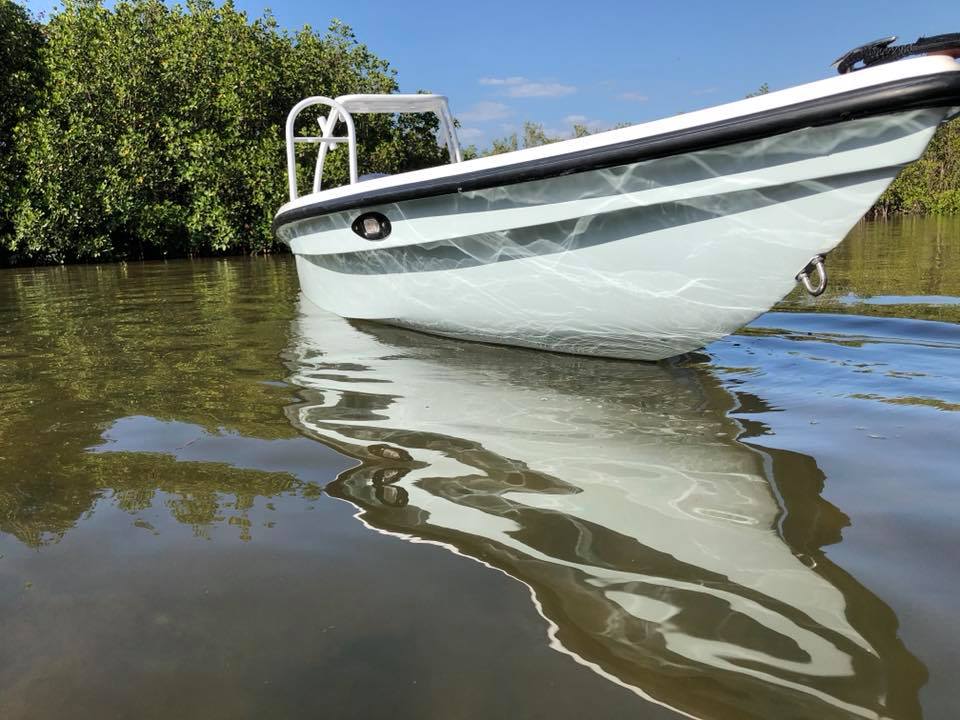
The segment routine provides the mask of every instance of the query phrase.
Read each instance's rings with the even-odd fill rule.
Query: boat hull
[[[278,233],[294,250],[303,293],[314,304],[348,318],[375,320],[451,337],[588,355],[657,360],[691,351],[732,332],[770,308],[795,286],[795,276],[814,255],[829,253],[868,210],[904,165],[918,158],[950,108],[931,108],[894,113],[794,131],[720,147],[612,167],[490,188],[354,208],[290,223]],[[350,228],[359,213],[377,210],[391,220],[392,232],[383,242],[361,239]]]

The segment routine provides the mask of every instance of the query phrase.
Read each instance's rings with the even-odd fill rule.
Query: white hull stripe
[[[684,225],[736,214],[888,177],[894,172],[887,167],[876,170],[753,190],[746,190],[632,208],[575,219],[447,239],[427,243],[332,254],[301,254],[304,259],[319,267],[342,274],[373,275],[454,270],[578,250]]]

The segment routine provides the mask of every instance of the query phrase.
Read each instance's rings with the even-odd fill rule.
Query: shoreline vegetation
[[[307,26],[293,32],[283,31],[269,13],[254,20],[228,2],[218,6],[213,0],[192,0],[171,7],[158,0],[122,0],[107,8],[101,0],[65,0],[62,9],[40,20],[11,0],[0,0],[0,266],[270,252],[279,249],[269,230],[273,214],[286,198],[283,126],[288,109],[306,95],[397,92],[396,70],[358,41],[349,27],[335,20],[323,34]],[[921,160],[904,169],[868,216],[960,213],[960,119],[942,127]],[[436,121],[430,116],[367,116],[358,126],[360,172],[399,173],[443,163],[446,152],[435,143]],[[465,157],[510,151],[565,139],[546,136],[542,125],[527,122],[521,132],[496,140],[484,151],[466,147]],[[333,153],[326,167],[331,184],[346,182],[345,154]],[[313,169],[306,152],[300,158],[304,183]],[[589,134],[585,126],[572,127],[573,138]]]

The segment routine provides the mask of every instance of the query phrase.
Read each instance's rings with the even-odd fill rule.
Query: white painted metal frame
[[[340,96],[335,99],[319,96],[309,97],[297,103],[288,115],[285,128],[288,178],[290,201],[296,200],[298,196],[295,149],[297,143],[319,144],[312,188],[313,193],[320,192],[324,163],[328,151],[344,143],[348,145],[350,185],[358,182],[356,135],[352,113],[434,113],[439,119],[439,138],[448,150],[451,163],[459,163],[463,159],[446,96],[424,94],[404,95],[355,94]],[[315,105],[327,105],[330,109],[328,115],[319,117],[320,134],[316,136],[299,136],[295,134],[295,123],[300,113],[305,109]],[[346,126],[346,136],[335,136],[333,132],[341,120]]]

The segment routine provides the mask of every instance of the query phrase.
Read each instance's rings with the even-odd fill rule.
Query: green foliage
[[[525,122],[523,130],[523,147],[528,148],[541,146],[559,141],[562,138],[551,137],[546,134],[542,124],[529,122]]]
[[[516,132],[511,135],[493,140],[490,148],[481,154],[486,155],[493,155],[506,153],[515,151],[519,149],[519,140]]]
[[[18,125],[16,135],[27,188],[13,215],[15,230],[4,243],[27,260],[50,261],[267,250],[274,245],[270,230],[271,216],[286,198],[283,127],[287,110],[304,96],[360,92],[385,93],[397,90],[394,70],[356,40],[350,28],[335,20],[323,36],[306,27],[292,36],[280,31],[271,15],[251,21],[229,1],[218,7],[210,0],[188,0],[187,6],[168,6],[159,0],[121,0],[108,9],[98,0],[67,0],[63,9],[50,19],[41,56],[48,78],[39,110]],[[442,162],[442,152],[435,140],[436,122],[421,116],[370,116],[357,124],[361,172],[399,172]],[[325,181],[329,185],[346,180],[345,151],[332,152]],[[304,152],[302,171],[306,179],[311,161]]]
[[[398,90],[391,65],[360,44],[348,26],[334,20],[324,34],[307,27],[291,34],[279,29],[271,14],[252,20],[229,1],[218,7],[213,0],[187,0],[186,5],[168,5],[160,0],[120,0],[107,8],[101,0],[70,0],[41,27],[12,0],[0,0],[0,262],[60,262],[91,259],[267,251],[274,247],[269,221],[286,198],[283,127],[287,110],[302,97],[360,92],[387,93]],[[940,213],[960,212],[960,127],[956,122],[940,131],[922,161],[907,169],[881,199],[878,212]],[[445,151],[436,143],[436,118],[418,115],[367,115],[358,120],[360,172],[403,172],[445,162]],[[521,132],[496,140],[486,153],[467,147],[465,157],[514,151],[557,141],[539,124],[526,122]],[[346,153],[340,149],[330,154],[324,180],[326,187],[347,181]],[[301,188],[310,181],[314,147],[300,145]],[[586,125],[575,125],[573,137],[590,134]],[[314,122],[319,112],[307,113],[302,122]],[[765,83],[753,95],[769,92]]]
[[[770,93],[770,89],[768,83],[764,82],[759,86],[757,90],[747,94],[745,97],[750,98],[756,97]]]
[[[522,137],[515,132],[508,136],[493,140],[491,147],[484,155],[495,155],[515,151],[521,148],[530,148],[552,143],[561,140],[562,138],[551,137],[547,135],[542,124],[528,121],[524,123]]]
[[[40,28],[29,16],[23,8],[9,0],[0,0],[0,237],[11,232],[12,228],[10,217],[22,188],[20,178],[24,171],[14,147],[14,129],[33,109],[42,80],[42,68],[40,54],[43,38]]]
[[[541,123],[525,121],[522,136],[515,132],[508,136],[493,140],[490,148],[478,154],[482,156],[494,155],[548,144],[567,139],[563,137],[553,137],[548,135]],[[571,130],[570,138],[581,138],[593,134],[586,124],[574,123]],[[617,129],[629,127],[632,123],[618,123],[610,129]],[[477,148],[470,145],[475,153]]]
[[[960,117],[944,125],[938,130],[923,156],[916,162],[906,167],[881,197],[873,211],[875,215],[904,214],[960,214]]]

